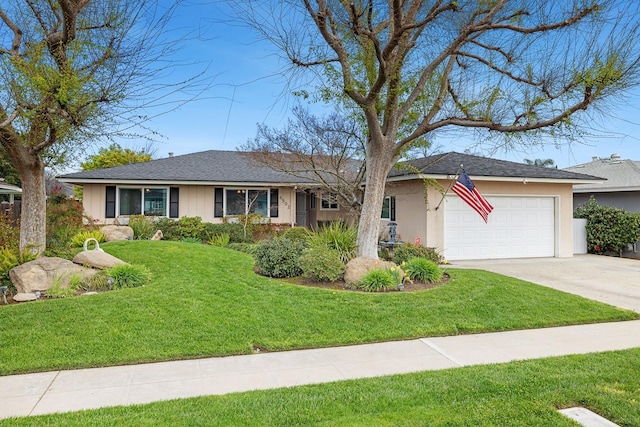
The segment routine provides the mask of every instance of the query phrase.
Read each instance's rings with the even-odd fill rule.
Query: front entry
[[[304,192],[296,192],[296,225],[298,226],[309,227],[308,220],[307,195],[305,192]]]

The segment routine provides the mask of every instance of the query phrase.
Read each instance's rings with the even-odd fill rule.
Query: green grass
[[[452,278],[443,286],[422,292],[371,294],[302,287],[255,275],[252,270],[253,261],[250,256],[223,248],[168,241],[131,241],[103,244],[105,251],[129,262],[148,266],[153,279],[147,286],[104,293],[98,295],[27,303],[0,307],[0,375],[41,371],[249,353],[256,347],[269,351],[341,345],[403,339],[633,319],[638,318],[637,314],[511,278],[483,271],[465,270],[447,270]]]
[[[122,407],[0,421],[0,426],[283,426],[321,425],[332,426],[577,426],[573,422],[558,413],[557,409],[578,406],[586,407],[621,426],[640,426],[640,383],[637,376],[640,371],[640,349],[622,351],[570,356],[418,373],[289,388],[178,400],[127,407]]]

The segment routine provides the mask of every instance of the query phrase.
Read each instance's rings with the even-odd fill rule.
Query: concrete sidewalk
[[[275,388],[395,374],[528,359],[640,347],[640,320],[634,321],[434,338],[333,348],[306,350],[113,367],[50,372],[0,377],[0,393],[3,405],[0,417],[23,416],[122,405],[142,404],[156,401],[252,390]]]

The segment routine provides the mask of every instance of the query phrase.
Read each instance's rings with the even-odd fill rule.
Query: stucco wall
[[[423,182],[418,180],[388,184],[386,194],[396,197],[396,216],[398,239],[407,242],[415,242],[416,238],[420,239],[421,244],[429,247],[440,248],[444,247],[444,213],[446,209],[446,201],[441,204],[438,210],[434,210],[443,197],[439,191],[431,186],[428,190],[428,196],[425,201]],[[564,257],[569,257],[573,255],[573,195],[571,184],[531,183],[525,184],[521,182],[496,182],[474,179],[474,183],[482,195],[487,196],[507,195],[516,196],[552,196],[556,198],[556,217],[557,256]],[[445,190],[450,185],[450,181],[439,182]],[[384,231],[388,221],[382,221],[380,229]]]

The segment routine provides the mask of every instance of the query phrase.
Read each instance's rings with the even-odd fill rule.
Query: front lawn
[[[622,351],[570,356],[418,373],[306,386],[178,400],[126,407],[121,407],[0,421],[0,426],[252,426],[299,426],[304,425],[349,426],[577,426],[556,409],[578,406],[586,407],[621,426],[640,426],[640,385],[637,374],[640,370],[640,349]]]
[[[104,244],[105,251],[131,263],[145,264],[153,273],[153,281],[144,287],[65,299],[41,301],[0,307],[0,375],[18,373],[236,354],[247,354],[258,348],[262,351],[272,351],[341,345],[459,334],[635,319],[638,314],[511,278],[482,271],[448,269],[451,279],[443,286],[430,290],[412,293],[395,292],[375,294],[303,287],[255,275],[252,270],[253,261],[248,255],[226,249],[191,243],[159,241],[133,241]]]

